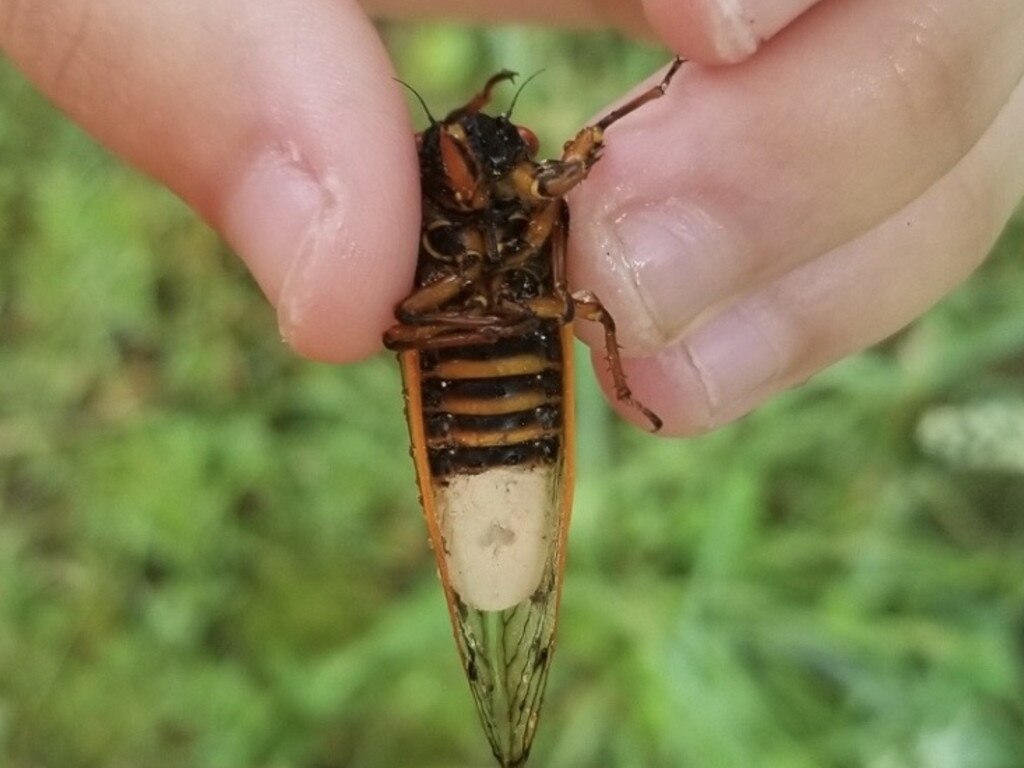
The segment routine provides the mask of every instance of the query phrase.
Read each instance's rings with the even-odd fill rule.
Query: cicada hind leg
[[[574,187],[584,180],[592,167],[600,158],[604,143],[604,132],[610,126],[650,102],[664,95],[670,83],[685,61],[677,56],[659,83],[610,113],[594,124],[583,128],[574,138],[567,142],[560,160],[538,166],[530,190],[531,195],[541,198],[562,198]],[[655,433],[661,429],[663,422],[655,413],[634,398],[627,382],[619,351],[614,320],[596,296],[591,291],[577,291],[570,296],[580,317],[600,323],[604,329],[606,355],[618,400],[638,410],[651,424]],[[557,245],[552,252],[556,291],[565,297],[568,292],[565,279],[564,244],[568,234],[568,211],[563,207],[561,219],[556,224],[553,239]]]
[[[563,200],[552,204],[558,207],[558,215],[551,230],[551,262],[555,296],[539,298],[528,303],[530,310],[539,317],[554,319],[563,325],[570,323],[577,316],[602,325],[605,339],[605,354],[615,388],[616,399],[640,412],[650,423],[654,432],[659,431],[663,425],[661,418],[634,397],[628,384],[620,353],[614,319],[594,293],[584,290],[569,293],[566,275],[565,253],[569,222],[569,211]]]
[[[588,291],[578,291],[571,295],[580,316],[588,320],[600,323],[604,329],[606,358],[612,378],[617,400],[628,405],[641,413],[650,423],[655,433],[663,427],[663,420],[634,397],[628,384],[619,351],[614,320],[596,296]]]

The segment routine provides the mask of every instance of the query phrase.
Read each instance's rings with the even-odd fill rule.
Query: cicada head
[[[516,92],[507,111],[495,116],[484,113],[483,109],[490,101],[494,87],[501,82],[514,80],[516,73],[503,69],[487,80],[482,90],[465,104],[449,113],[442,122],[436,121],[427,110],[432,125],[417,137],[423,193],[432,202],[444,209],[466,212],[485,210],[492,202],[493,194],[502,181],[520,164],[531,161],[538,151],[537,137],[530,129],[515,125],[509,117],[523,86]]]
[[[490,204],[492,185],[506,176],[520,163],[531,160],[538,148],[536,136],[528,128],[517,126],[505,115],[492,116],[479,112],[458,111],[442,121],[432,125],[418,137],[422,186],[425,196],[446,209],[465,211],[482,210]]]

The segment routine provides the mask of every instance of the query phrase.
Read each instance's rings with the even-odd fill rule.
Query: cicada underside
[[[585,178],[601,153],[607,127],[664,92],[683,61],[677,58],[659,84],[580,132],[567,143],[559,160],[536,161],[537,141],[530,130],[512,123],[507,113],[493,117],[483,112],[496,85],[515,76],[505,70],[489,79],[480,93],[417,136],[423,197],[423,221],[414,291],[396,308],[397,323],[385,335],[385,346],[399,353],[413,455],[421,500],[463,666],[484,728],[496,758],[503,767],[524,766],[533,741],[553,652],[572,498],[574,443],[573,415],[572,324],[577,315],[603,324],[607,354],[618,398],[639,410],[657,431],[661,420],[631,396],[619,358],[613,321],[596,297],[585,291],[570,292],[564,275],[569,212],[563,197]]]

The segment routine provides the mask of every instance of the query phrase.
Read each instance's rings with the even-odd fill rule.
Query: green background
[[[303,362],[282,345],[271,312],[237,260],[180,202],[106,154],[38,97],[8,65],[0,66],[0,765],[15,768],[281,768],[489,766],[491,760],[457,662],[417,503],[395,363],[388,355],[346,368]],[[532,764],[559,768],[854,768],[1020,768],[1024,761],[1024,222],[1018,217],[980,273],[919,322],[878,348],[829,370],[733,426],[688,442],[655,439],[618,423],[597,394],[588,370],[581,374],[579,485],[559,647]],[[537,128],[550,154],[590,116],[668,57],[601,34],[402,25],[385,30],[400,72],[439,113],[464,100],[492,70],[547,68],[519,100],[518,119]]]

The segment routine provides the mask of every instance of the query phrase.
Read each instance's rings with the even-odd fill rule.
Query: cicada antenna
[[[430,111],[423,97],[410,85],[399,78],[395,77],[394,80],[406,88],[414,95],[421,105],[432,126],[438,123]]]
[[[544,69],[540,69],[532,74],[524,80],[516,91],[509,106],[504,114],[505,119],[510,118],[513,110],[518,99],[524,88],[534,79],[545,71]]]

